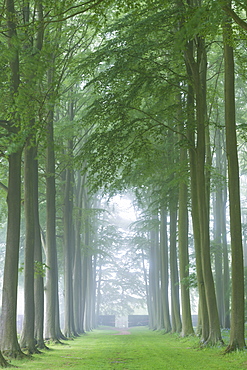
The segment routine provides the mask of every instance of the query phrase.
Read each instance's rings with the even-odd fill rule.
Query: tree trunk
[[[169,308],[168,288],[169,286],[168,262],[168,250],[167,227],[167,212],[163,207],[161,210],[160,223],[161,221],[160,232],[160,256],[161,266],[160,279],[161,281],[160,285],[161,305],[161,310],[163,328],[162,326],[161,329],[164,329],[167,333],[171,331],[171,326]]]
[[[9,159],[9,169],[8,192],[7,203],[8,201],[8,220],[7,227],[6,250],[3,281],[2,300],[1,323],[1,350],[9,357],[19,358],[24,356],[20,349],[17,337],[16,321],[18,274],[19,251],[20,229],[20,218],[21,196],[21,149],[16,153],[10,154]]]
[[[229,269],[228,248],[227,240],[226,221],[226,212],[227,194],[226,183],[224,183],[223,196],[223,200],[222,215],[221,219],[222,225],[221,227],[222,231],[223,256],[224,274],[224,299],[225,297],[224,304],[225,319],[224,326],[226,328],[230,328],[230,301],[229,303],[230,297],[230,276]],[[226,163],[224,166],[224,174],[226,171]],[[226,162],[225,158],[224,160],[224,164]]]
[[[86,305],[85,325],[85,330],[87,331],[91,331],[93,327],[93,309],[94,311],[93,302],[94,289],[93,284],[93,273],[92,256],[90,251],[88,248],[88,253],[89,253],[88,257],[87,270],[87,286]]]
[[[186,50],[186,56],[187,62],[191,70],[192,80],[196,98],[196,122],[197,136],[196,157],[196,176],[197,194],[198,210],[200,229],[200,235],[203,279],[204,280],[209,322],[209,336],[204,344],[217,344],[218,341],[222,342],[217,306],[214,283],[211,266],[209,227],[209,214],[208,179],[206,175],[207,169],[205,165],[206,151],[206,58],[205,41],[199,37],[197,37],[197,59],[195,60],[193,55]]]
[[[34,211],[34,152],[35,154],[33,143],[29,137],[26,144],[24,154],[24,195],[25,221],[25,228],[26,232],[25,239],[25,247],[24,254],[25,252],[24,271],[24,316],[23,327],[20,344],[22,349],[23,348],[27,349],[28,353],[32,354],[36,352],[34,337],[34,250],[35,234]]]
[[[179,257],[180,284],[181,293],[182,315],[182,336],[186,336],[194,334],[191,315],[190,297],[190,293],[188,284],[189,272],[189,264],[188,241],[188,224],[187,193],[187,185],[184,181],[180,181],[179,186],[179,206],[178,229],[178,235]],[[187,166],[187,149],[181,146],[180,151],[180,163]]]
[[[82,292],[82,265],[81,246],[82,212],[82,200],[83,184],[81,175],[78,173],[77,185],[76,190],[75,196],[76,200],[76,204],[75,206],[77,211],[75,219],[75,254],[73,272],[73,289],[74,309],[75,331],[78,333],[82,333],[81,321],[80,320],[81,314]]]
[[[56,248],[56,205],[55,199],[56,195],[55,182],[55,159],[54,150],[53,127],[53,109],[50,109],[47,121],[47,142],[46,165],[46,210],[47,214],[46,225],[46,264],[48,267],[46,273],[46,315],[45,337],[53,341],[57,341],[58,339],[56,335],[56,307],[58,290],[57,287],[58,281],[57,283]]]
[[[90,241],[89,232],[89,213],[88,215],[89,207],[89,203],[87,198],[88,196],[86,189],[84,187],[83,201],[83,205],[84,209],[87,213],[85,217],[84,230],[84,245],[83,252],[82,273],[82,308],[81,312],[82,312],[81,322],[82,332],[84,332],[87,326],[86,317],[87,302],[90,291],[89,293],[88,288],[88,282],[89,250],[89,239]]]
[[[224,307],[224,294],[225,290],[222,289],[223,273],[223,255],[222,232],[222,218],[224,210],[222,208],[224,207],[223,200],[223,189],[221,184],[217,184],[215,193],[214,206],[214,232],[215,254],[215,278],[216,294],[219,316],[221,327],[224,327],[225,318]],[[220,133],[218,128],[216,134],[216,147],[215,151],[216,159],[216,168],[220,176],[222,173],[222,159],[221,150]]]
[[[160,314],[161,307],[160,302],[160,257],[159,259],[160,254],[159,250],[158,233],[158,226],[153,224],[155,223],[159,221],[156,215],[154,215],[152,221],[153,223],[152,228],[150,232],[150,245],[151,243],[150,252],[149,278],[149,291],[151,315],[150,323],[150,327],[153,331],[159,329],[161,325]]]
[[[243,254],[242,240],[241,223],[240,197],[239,180],[239,172],[237,146],[235,112],[235,91],[234,60],[233,47],[231,46],[232,38],[231,21],[227,18],[224,24],[224,30],[223,34],[224,40],[225,83],[225,115],[226,137],[226,146],[228,165],[228,185],[229,193],[230,215],[231,248],[232,256],[232,289],[231,312],[231,325],[230,342],[227,348],[227,352],[238,349],[243,349],[245,346],[244,325],[245,321],[244,302],[244,277]],[[230,6],[232,2],[228,2]]]
[[[177,250],[177,200],[174,201],[174,196],[171,195],[169,204],[170,214],[170,271],[171,293],[171,308],[172,328],[172,332],[181,333],[182,325],[180,313],[179,287],[178,261]]]
[[[199,222],[199,213],[197,197],[197,180],[196,159],[195,136],[195,128],[194,105],[194,89],[191,83],[188,85],[187,106],[187,119],[188,123],[187,130],[187,135],[189,143],[190,172],[191,189],[192,217],[194,241],[194,245],[196,257],[196,263],[197,279],[199,295],[198,322],[198,326],[197,330],[199,335],[201,335],[201,339],[204,344],[209,336],[209,321],[206,300],[205,287],[202,269],[201,237]],[[187,48],[188,59],[191,59],[193,55],[193,43],[189,41]],[[189,79],[192,80],[191,69],[187,62],[186,66]]]
[[[35,239],[34,260],[37,265],[37,270],[34,281],[34,294],[35,316],[35,323],[34,336],[37,344],[37,348],[42,349],[46,348],[44,341],[44,304],[44,286],[43,267],[42,248],[40,228],[39,215],[38,178],[38,167],[37,152],[37,148],[35,148],[34,163],[34,219],[35,235]]]
[[[22,150],[20,147],[16,152],[9,155],[8,194],[7,198],[8,208],[7,234],[6,241],[6,250],[3,281],[2,298],[1,325],[1,350],[11,357],[23,357],[24,355],[20,349],[17,338],[16,320],[17,298],[18,274],[19,251],[20,231],[21,186],[21,158]],[[6,0],[6,13],[8,37],[10,73],[10,90],[13,103],[13,107],[15,107],[15,99],[18,93],[19,83],[19,61],[18,48],[16,45],[16,32],[14,0]],[[10,123],[9,129],[18,133],[18,122],[16,122],[17,113],[13,111],[13,118],[15,126]],[[3,362],[5,366],[5,361],[1,361]]]
[[[73,229],[73,183],[72,168],[66,168],[65,192],[64,197],[64,276],[65,310],[65,322],[64,333],[66,337],[72,337],[76,335],[74,327],[73,294],[73,264],[74,260]],[[73,143],[71,139],[68,144],[68,155],[72,156]]]

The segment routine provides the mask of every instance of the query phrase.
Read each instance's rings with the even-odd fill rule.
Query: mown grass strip
[[[179,369],[202,370],[208,369],[213,370],[234,370],[247,369],[247,352],[245,351],[223,355],[223,348],[208,348],[200,349],[198,343],[198,338],[181,338],[175,335],[167,334],[164,335],[160,332],[155,332],[151,331],[146,328],[134,328],[129,330],[132,335],[115,335],[117,332],[113,330],[95,330],[67,343],[63,345],[52,345],[49,350],[40,355],[35,355],[32,360],[18,361],[12,361],[12,364],[17,366],[21,369],[50,370],[76,369],[85,370],[109,369],[113,370],[124,369],[133,369],[148,370],[152,369],[173,370]]]

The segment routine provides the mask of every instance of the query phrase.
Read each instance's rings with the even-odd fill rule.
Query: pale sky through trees
[[[133,206],[132,200],[130,199],[128,195],[121,195],[119,194],[115,196],[110,200],[110,206],[112,206],[114,210],[124,222],[125,223],[129,223],[135,222],[137,217],[136,212]]]

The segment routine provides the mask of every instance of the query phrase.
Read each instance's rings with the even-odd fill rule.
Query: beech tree
[[[25,237],[25,255],[24,270],[25,284],[24,288],[25,300],[24,298],[25,307],[23,329],[20,343],[22,348],[27,349],[30,354],[37,352],[35,340],[35,297],[34,289],[35,267],[35,249],[36,251],[36,256],[39,254],[38,262],[42,265],[40,236],[39,223],[38,196],[38,188],[35,189],[34,186],[38,187],[37,178],[36,178],[38,169],[35,156],[37,156],[37,136],[35,124],[37,116],[34,108],[33,114],[27,120],[26,124],[29,134],[26,140],[24,152],[24,197],[25,219],[26,230]],[[42,21],[43,21],[43,10],[42,3],[39,1],[38,8],[39,30],[36,36],[37,41],[34,46],[32,42],[26,41],[25,47],[30,52],[25,59],[25,64],[24,77],[26,84],[27,91],[22,92],[26,101],[30,98],[30,93],[34,93],[37,86],[37,77],[29,63],[39,63],[40,54],[43,44],[43,37],[44,33]],[[25,4],[23,11],[24,13],[24,26],[29,24],[31,16],[30,2]],[[39,345],[44,348],[43,338],[43,334],[40,329],[39,334]],[[40,281],[41,287],[39,294],[43,297],[43,285]],[[38,302],[43,309],[42,298],[41,297]],[[23,121],[25,121],[25,109],[23,114],[22,112]],[[39,322],[39,325],[43,326],[43,322]],[[43,315],[39,318],[43,321]],[[38,309],[36,300],[36,308]],[[36,324],[38,325],[37,319]]]
[[[234,350],[237,348],[241,349],[245,348],[244,324],[244,280],[243,251],[242,243],[241,220],[239,182],[239,172],[237,148],[235,108],[234,58],[233,48],[231,44],[232,40],[232,32],[229,17],[225,20],[224,27],[224,50],[225,72],[225,114],[226,136],[226,147],[228,163],[228,179],[230,211],[231,251],[232,249],[232,289],[231,312],[231,329],[230,342],[226,352]],[[231,2],[227,2],[227,5],[231,6]]]
[[[6,3],[5,11],[7,31],[7,38],[9,53],[9,58],[8,62],[10,69],[9,96],[11,103],[10,107],[6,107],[10,113],[10,119],[4,120],[5,128],[13,138],[15,144],[9,152],[8,157],[9,166],[8,177],[8,193],[7,197],[8,207],[8,218],[6,244],[6,249],[3,286],[1,320],[1,350],[12,357],[23,357],[17,338],[16,318],[18,272],[19,251],[20,231],[21,199],[21,159],[23,143],[17,141],[17,136],[20,131],[20,123],[17,104],[17,99],[19,91],[20,80],[19,67],[19,48],[16,28],[15,7],[14,1],[8,0]]]

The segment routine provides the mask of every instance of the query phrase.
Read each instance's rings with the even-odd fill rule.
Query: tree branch
[[[54,20],[50,20],[43,22],[46,23],[54,23],[64,21],[74,17],[75,16],[82,14],[98,5],[105,0],[98,0],[97,2],[93,4],[82,10],[67,16],[60,19]],[[90,1],[86,3],[85,4],[92,2]],[[71,9],[75,7],[72,7],[68,9]],[[66,13],[68,11],[67,9]],[[83,3],[82,5],[84,5]]]
[[[246,22],[239,17],[232,9],[227,6],[222,6],[222,8],[236,23],[242,28],[246,30],[247,30],[247,22]]]
[[[7,192],[8,192],[8,187],[3,184],[4,183],[0,182],[0,188],[1,188]]]
[[[134,110],[135,110],[145,115],[150,119],[157,123],[157,124],[152,126],[151,129],[152,128],[160,126],[164,127],[169,130],[184,137],[187,141],[187,136],[184,134],[175,129],[174,129],[168,125],[167,125],[163,122],[162,122],[150,114],[141,109],[140,109],[136,107],[129,106],[128,108]],[[148,131],[150,128],[148,128],[148,129],[144,131]]]

